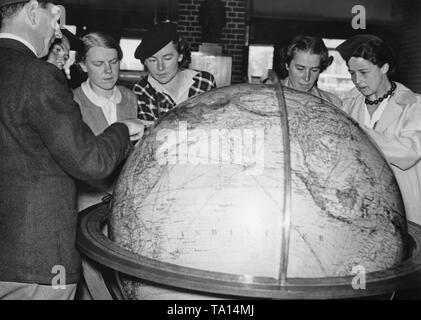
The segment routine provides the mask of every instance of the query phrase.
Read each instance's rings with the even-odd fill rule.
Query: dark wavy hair
[[[396,66],[395,65],[395,55],[392,48],[386,43],[380,39],[374,39],[367,42],[362,45],[354,52],[353,51],[352,57],[360,57],[364,59],[369,61],[380,68],[387,63],[389,64],[389,69],[387,73],[389,75],[394,74]]]
[[[188,68],[191,61],[191,50],[190,46],[181,36],[177,36],[177,37],[173,42],[175,45],[176,49],[178,53],[183,55],[182,61],[180,62],[179,63],[179,68],[184,69]]]
[[[82,37],[83,47],[80,51],[77,52],[76,58],[76,62],[80,63],[85,61],[87,53],[92,47],[100,47],[114,49],[117,51],[117,58],[121,61],[123,57],[123,53],[121,48],[117,41],[114,38],[107,34],[99,32],[92,32]]]
[[[304,35],[300,35],[293,38],[289,45],[282,48],[280,54],[281,63],[280,67],[281,71],[281,78],[287,77],[288,73],[285,66],[290,64],[295,55],[299,51],[308,52],[311,54],[315,54],[320,55],[320,73],[327,69],[327,68],[333,61],[333,57],[328,55],[328,50],[325,45],[321,37],[315,36]]]

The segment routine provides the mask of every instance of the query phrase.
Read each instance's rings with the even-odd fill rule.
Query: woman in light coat
[[[393,72],[394,62],[394,56],[390,47],[381,39],[372,35],[357,35],[342,43],[337,49],[347,63],[355,88],[350,91],[343,101],[343,110],[353,117],[375,142],[383,152],[393,171],[400,187],[408,220],[421,225],[421,96],[413,92],[402,84],[389,80],[389,74]]]

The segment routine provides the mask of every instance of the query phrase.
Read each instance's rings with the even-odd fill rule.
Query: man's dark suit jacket
[[[39,59],[22,43],[9,39],[0,39],[0,281],[49,284],[56,275],[52,273],[54,266],[64,266],[66,273],[66,284],[77,283],[80,272],[80,259],[75,246],[76,228],[77,223],[75,178],[80,180],[103,179],[126,157],[131,145],[128,130],[124,124],[118,123],[111,126],[102,134],[96,137],[82,119],[81,114],[63,75],[56,67]]]

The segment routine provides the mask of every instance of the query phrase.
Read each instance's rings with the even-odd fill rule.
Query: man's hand
[[[118,122],[125,124],[129,130],[130,140],[133,141],[139,140],[143,136],[144,132],[144,125],[141,120],[137,119],[129,119],[125,120],[122,120]]]
[[[145,127],[147,128],[152,126],[155,122],[156,121],[141,120]]]

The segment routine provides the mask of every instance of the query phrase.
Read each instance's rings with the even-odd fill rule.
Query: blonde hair
[[[99,32],[92,32],[82,37],[83,47],[81,51],[77,53],[76,62],[85,62],[87,53],[92,47],[100,47],[114,49],[117,51],[117,58],[121,61],[123,57],[123,53],[120,46],[114,38],[107,34]]]

